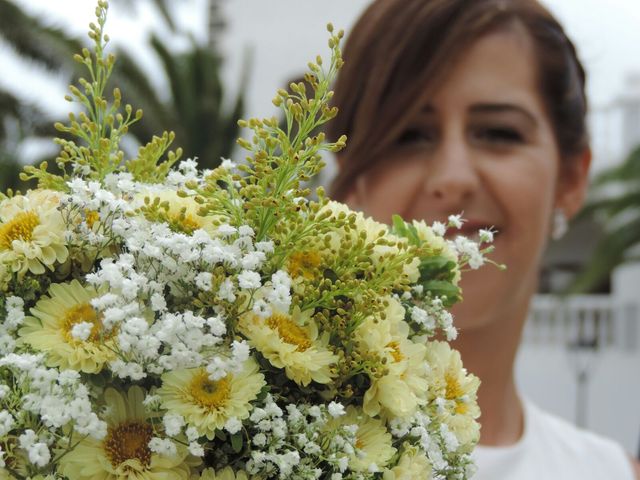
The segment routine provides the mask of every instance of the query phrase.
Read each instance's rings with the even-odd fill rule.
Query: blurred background
[[[589,202],[564,238],[549,247],[540,276],[540,293],[535,299],[517,363],[517,376],[523,392],[538,404],[575,423],[614,438],[637,456],[640,448],[640,59],[635,53],[640,45],[640,1],[634,0],[545,0],[575,41],[588,73],[594,164]],[[325,24],[330,21],[347,31],[370,0],[112,0],[107,28],[118,60],[113,82],[124,90],[126,101],[145,111],[144,123],[134,128],[126,147],[131,151],[161,130],[175,130],[177,144],[207,167],[214,167],[222,157],[232,156],[237,130],[236,119],[277,114],[270,101],[275,91],[303,73],[307,61],[327,52]],[[0,0],[0,188],[15,187],[21,166],[55,157],[53,121],[64,120],[70,106],[63,100],[67,86],[79,73],[70,56],[87,43],[87,25],[93,18],[94,0]],[[323,181],[331,177],[330,164]]]

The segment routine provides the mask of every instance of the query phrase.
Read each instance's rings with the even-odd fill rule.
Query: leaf
[[[244,440],[243,436],[242,431],[241,431],[234,434],[230,436],[231,444],[232,448],[235,453],[240,453],[243,447],[243,442]]]
[[[459,287],[449,282],[440,280],[428,280],[430,281],[423,282],[422,285],[425,291],[433,295],[442,298],[444,306],[449,307],[461,300],[461,295]]]
[[[456,263],[449,259],[443,256],[434,256],[421,259],[421,262],[419,268],[421,281],[437,280],[452,281],[455,274]]]

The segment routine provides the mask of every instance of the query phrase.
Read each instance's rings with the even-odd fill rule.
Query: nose
[[[469,146],[462,138],[453,137],[443,138],[435,150],[430,153],[430,158],[424,162],[424,176],[423,191],[431,201],[452,209],[460,208],[471,198],[477,190],[479,185],[479,179]]]

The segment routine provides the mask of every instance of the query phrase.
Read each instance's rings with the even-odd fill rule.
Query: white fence
[[[640,434],[640,264],[631,269],[627,268],[621,275],[614,276],[612,295],[584,295],[561,297],[541,295],[535,297],[530,310],[530,317],[525,328],[516,364],[516,380],[523,394],[544,408],[568,420],[619,441],[631,453],[638,454]]]
[[[528,321],[523,334],[523,342],[548,346],[556,345],[574,349],[590,349],[595,350],[611,348],[632,352],[638,349],[639,335],[640,307],[638,303],[631,300],[623,300],[611,295],[575,295],[564,297],[549,295],[537,295],[533,300]]]

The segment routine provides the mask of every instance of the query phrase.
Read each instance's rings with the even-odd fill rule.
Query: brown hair
[[[556,19],[537,0],[376,0],[366,10],[353,29],[344,48],[345,64],[336,83],[334,101],[339,110],[338,116],[329,125],[328,135],[333,138],[345,133],[348,138],[347,147],[339,155],[340,170],[332,185],[333,197],[343,199],[354,178],[374,163],[381,152],[395,139],[412,110],[420,107],[415,100],[424,94],[425,86],[432,89],[442,80],[453,60],[472,42],[488,32],[513,25],[521,26],[530,36],[535,47],[538,63],[540,90],[552,124],[560,154],[565,163],[588,147],[589,141],[586,123],[587,103],[585,95],[585,72],[576,54],[575,48]]]

